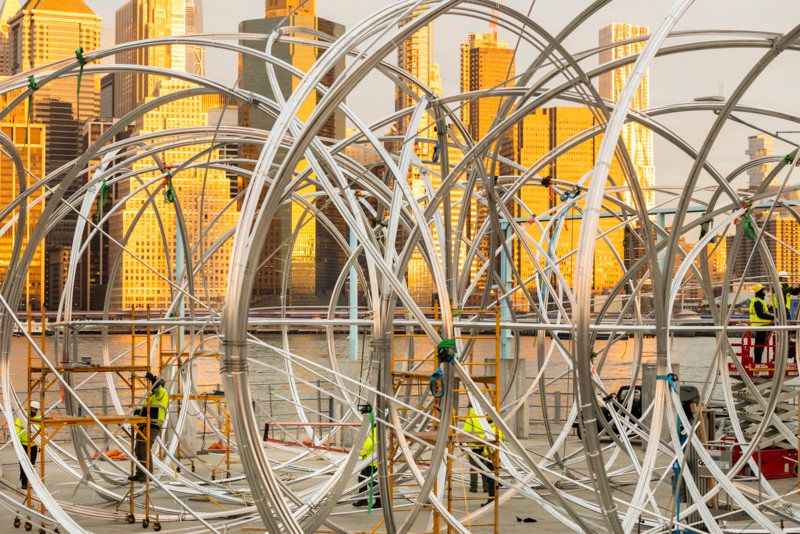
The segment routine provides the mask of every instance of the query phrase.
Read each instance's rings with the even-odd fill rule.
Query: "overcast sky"
[[[743,76],[766,50],[717,51],[678,55],[658,58],[651,69],[651,105],[656,107],[697,97],[722,93],[728,97]],[[755,30],[784,33],[800,22],[796,0],[697,0],[679,23],[678,30],[722,29]],[[565,45],[573,53],[597,45],[599,28],[611,22],[626,22],[649,25],[653,30],[662,23],[674,0],[615,0],[591,18]],[[746,103],[794,113],[798,111],[797,89],[800,81],[800,57],[791,52],[774,62],[742,101]],[[487,31],[486,24],[450,15],[435,24],[435,56],[440,65],[446,94],[458,91],[459,69],[458,47],[470,31]],[[205,32],[236,32],[240,21],[264,16],[265,0],[203,0]],[[725,130],[711,155],[713,163],[724,173],[743,163],[748,136],[757,133],[751,128],[732,123]],[[365,81],[362,87],[350,96],[347,102],[370,120],[393,109],[393,89],[377,78]],[[380,7],[389,4],[388,0],[317,0],[318,15],[351,27]],[[553,34],[589,4],[589,0],[536,0],[531,17]],[[662,141],[656,140],[656,179],[658,185],[677,186],[681,184],[693,162]],[[689,114],[664,119],[665,123],[696,146],[701,143],[714,117],[710,112]],[[236,80],[236,59],[225,53],[210,53],[207,59],[207,70],[210,76],[230,84]],[[109,34],[113,36],[114,12],[123,0],[85,0],[101,16]],[[800,126],[754,118],[754,122],[769,130],[800,130]],[[506,0],[506,4],[523,12],[529,11],[531,0]],[[532,58],[530,51],[521,49],[517,57],[517,71]],[[776,152],[788,152],[790,147],[777,142]],[[514,37],[501,33],[501,37],[514,45]],[[800,142],[800,134],[788,134],[793,139]]]

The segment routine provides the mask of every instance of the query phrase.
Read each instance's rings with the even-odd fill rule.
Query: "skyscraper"
[[[576,107],[552,107],[537,110],[524,118],[519,137],[520,165],[529,168],[550,151],[577,135],[596,126],[598,121],[588,108]],[[598,224],[598,241],[596,246],[593,285],[594,291],[602,291],[614,287],[624,273],[619,260],[623,254],[624,228],[612,229],[619,224],[618,218],[602,217]],[[581,143],[551,162],[539,175],[543,178],[576,183],[589,173],[595,164],[602,138],[598,136]],[[564,222],[555,251],[555,257],[560,259],[559,267],[568,285],[572,286],[575,267],[575,256],[571,253],[576,249],[581,227],[580,212],[573,208]],[[554,196],[551,188],[538,185],[527,185],[521,190],[520,197],[523,204],[537,217],[562,202]],[[535,275],[534,264],[527,253],[517,249],[515,260],[523,278],[527,279]],[[618,184],[621,173],[618,163],[613,163],[611,175]],[[531,225],[529,232],[534,241],[541,240],[541,234],[535,225]],[[609,205],[609,211],[618,212],[619,208]],[[605,238],[601,239],[599,233],[608,233]],[[545,266],[543,259],[539,265]]]
[[[400,44],[397,54],[397,65],[430,89],[434,94],[442,95],[442,84],[439,65],[434,61],[433,40],[433,28],[430,24],[421,28]],[[408,264],[407,279],[410,294],[419,305],[431,306],[434,291],[432,277],[428,266],[420,251],[415,249]],[[431,180],[433,189],[437,189],[441,180],[424,168],[412,167],[407,177],[409,186],[415,198],[424,198],[428,194],[423,177]],[[401,87],[395,86],[395,110],[399,111],[416,105],[418,99],[411,96],[407,90],[419,97],[425,93],[416,86],[407,86],[404,91]],[[434,122],[430,113],[426,112],[422,117],[414,133],[418,138],[435,138]],[[414,152],[423,161],[431,161],[434,153],[434,145],[426,142],[417,142],[414,146]],[[410,125],[410,114],[402,117],[393,127],[393,133],[399,136],[405,136]],[[415,10],[411,15],[400,22],[400,27],[405,26],[423,10]],[[438,247],[440,240],[438,234],[434,234],[434,242]],[[396,149],[400,148],[400,143],[394,143]]]
[[[499,41],[495,32],[470,34],[460,48],[460,79],[461,89],[464,93],[512,86],[515,75],[514,50],[510,48],[507,43]],[[472,138],[477,142],[485,137],[495,120],[503,98],[482,96],[465,103],[462,109],[462,120],[466,125]],[[491,146],[484,164],[491,177],[512,173],[512,168],[504,164],[495,165],[491,157],[497,149],[499,155],[513,161],[516,155],[515,145],[517,128],[513,127],[502,136],[499,142],[499,151],[496,143]],[[468,235],[472,240],[489,216],[488,195],[484,193],[484,202],[471,201]],[[491,247],[498,245],[492,238],[486,236],[480,246],[483,255],[488,255]],[[474,278],[482,265],[477,262],[473,262],[470,269]],[[481,193],[483,184],[479,183],[477,193]]]
[[[12,74],[11,60],[10,33],[9,21],[20,11],[20,5],[18,0],[4,0],[0,9],[0,76],[8,76]]]
[[[81,48],[86,52],[100,48],[100,18],[81,0],[31,0],[9,21],[11,46],[11,67],[13,73],[18,74],[63,59],[74,59],[76,49]],[[60,166],[76,157],[78,150],[78,131],[80,122],[98,115],[100,82],[99,76],[87,75],[83,77],[79,95],[76,77],[66,77],[41,87],[35,94],[34,117],[47,126],[48,148],[46,172],[50,173]]]
[[[203,32],[203,12],[201,0],[186,0],[186,34],[197,34]],[[205,48],[200,46],[188,45],[186,48],[186,70],[190,73],[200,75],[204,75],[205,57]]]
[[[165,180],[174,189],[176,202],[171,202],[164,193],[154,198],[155,207],[145,204],[149,195],[143,190],[126,201],[124,209],[116,213],[111,220],[111,235],[120,242],[129,234],[126,252],[114,245],[109,252],[111,265],[122,255],[122,270],[113,282],[112,306],[118,309],[149,306],[160,308],[167,306],[175,293],[167,280],[177,283],[174,272],[184,268],[175,266],[176,258],[182,254],[190,256],[195,267],[204,261],[204,256],[213,251],[209,259],[205,260],[203,270],[194,274],[195,297],[212,306],[220,305],[225,294],[231,246],[230,239],[216,250],[212,248],[219,238],[236,224],[238,211],[235,205],[231,205],[229,180],[224,171],[216,169],[191,168],[167,173]],[[187,10],[198,8],[196,0],[131,0],[117,11],[117,36],[134,36],[143,31],[147,36],[186,34]],[[171,102],[147,113],[136,122],[134,129],[136,135],[207,124],[208,108],[214,100],[197,96]],[[134,77],[122,80],[122,86],[115,84],[116,95],[124,100],[123,106],[137,105],[162,95],[188,88],[190,84],[184,81],[151,77],[144,78]],[[131,59],[147,61],[147,65],[183,70],[188,69],[192,61],[186,61],[186,46],[153,48],[150,54],[131,54]],[[119,200],[141,186],[141,181],[161,175],[149,169],[153,160],[141,160],[133,163],[133,170],[141,171],[138,176],[126,179],[117,186],[116,196]],[[159,153],[164,163],[176,169],[208,146],[199,144],[170,149]],[[186,223],[187,239],[193,250],[177,250],[176,210],[178,203]],[[159,220],[165,229],[167,250],[160,240]],[[203,31],[195,17],[193,31]],[[219,150],[211,152],[212,160],[219,158]],[[202,64],[194,67],[199,73],[203,70]]]
[[[193,31],[197,31],[198,23],[202,23],[196,0],[129,0],[115,12],[116,25],[115,27],[117,44],[146,39],[186,34],[187,29],[187,5],[191,14]],[[114,117],[122,117],[155,93],[157,83],[164,77],[145,74],[120,73],[115,75],[115,104]],[[116,58],[116,63],[144,65],[186,71],[187,67],[187,47],[182,45],[139,48],[119,53]]]
[[[63,59],[74,59],[78,48],[88,52],[100,47],[100,19],[83,0],[30,0],[8,22],[9,28],[11,71],[17,74]],[[99,109],[100,76],[88,74],[82,78],[79,94],[77,77],[67,77],[44,85],[35,93],[33,119],[46,127],[47,145],[45,156],[45,171],[48,175],[79,156],[80,127],[83,121],[97,116]],[[48,235],[45,252],[62,258],[71,245],[78,214],[70,214]],[[57,272],[47,275],[46,301],[49,309],[57,305],[58,290],[55,288],[51,299],[49,287],[51,281],[60,286],[61,275]],[[77,191],[81,184],[77,181],[69,188],[68,195]],[[44,262],[46,266],[62,264],[59,258]]]
[[[279,210],[272,222],[265,240],[264,255],[273,257],[257,272],[254,288],[254,303],[261,305],[274,304],[281,290],[285,272],[289,270],[289,285],[291,302],[298,304],[314,304],[332,290],[345,259],[344,254],[323,226],[307,213],[305,207],[298,202]],[[344,35],[344,26],[316,16],[315,1],[306,2],[299,8],[302,0],[268,0],[266,4],[266,18],[243,21],[238,28],[243,33],[267,34],[280,26],[301,26],[315,29],[335,37]],[[240,86],[244,89],[274,99],[268,80],[264,60],[242,55],[239,66]],[[312,46],[298,44],[276,43],[272,51],[278,57],[302,71],[308,71],[324,51]],[[241,111],[241,120],[243,125],[269,131],[273,126],[275,118],[244,105]],[[338,110],[323,124],[319,136],[330,139],[343,139],[345,132],[344,115]],[[283,97],[288,99],[302,80],[277,67],[275,72]],[[341,217],[325,198],[318,197],[317,204],[343,234],[347,234],[346,225]],[[304,102],[298,115],[299,119],[306,120],[313,112],[321,96],[315,93]],[[323,85],[329,87],[345,68],[344,62],[339,62],[323,79]],[[243,41],[242,44],[261,51],[265,50],[265,41]],[[291,257],[287,258],[288,243],[297,230]],[[255,158],[259,153],[251,146],[245,148],[244,153]],[[301,194],[314,193],[314,186],[310,185],[299,190]],[[307,167],[304,160],[295,171],[300,172]]]
[[[474,33],[469,35],[468,40],[461,45],[461,91],[466,92],[483,90],[513,86],[515,74],[514,51],[504,42],[498,40],[496,33]],[[503,98],[498,96],[488,97],[483,96],[466,104],[462,109],[462,120],[468,125],[472,138],[477,141],[486,136],[495,120]],[[515,158],[515,129],[511,129],[502,139],[499,154],[511,160]],[[503,174],[511,171],[502,165],[499,172]]]
[[[622,139],[631,157],[640,185],[644,188],[651,188],[655,186],[655,172],[653,152],[653,131],[631,120],[623,126]],[[625,42],[632,39],[649,35],[649,26],[613,23],[600,30],[599,39],[600,46],[619,44],[600,53],[600,63],[603,64],[638,53],[643,49],[647,41]],[[618,99],[634,68],[632,63],[599,76],[599,93],[602,98],[613,101]],[[638,87],[630,108],[635,111],[644,111],[650,107],[649,73],[646,73]],[[645,205],[649,208],[655,207],[655,192],[651,190],[644,190]],[[629,205],[633,205],[632,196],[628,191],[625,195],[625,202]]]
[[[748,137],[748,148],[745,153],[751,161],[773,155],[774,151],[774,145],[772,137],[762,134],[758,134]],[[773,166],[772,164],[762,164],[747,170],[748,180],[748,191],[752,193],[756,192],[771,170]]]
[[[24,165],[28,172],[26,176],[28,189],[32,188],[34,181],[43,178],[46,152],[45,126],[40,123],[28,122],[27,102],[12,111],[0,124],[0,130],[12,140],[19,151]],[[30,266],[25,275],[26,281],[21,306],[30,305],[33,310],[38,311],[42,302],[44,289],[44,244],[40,244],[37,248]],[[9,205],[19,195],[19,177],[12,159],[0,152],[0,204]],[[40,189],[29,198],[23,246],[27,245],[29,235],[38,222],[44,207],[44,191]],[[0,237],[0,281],[4,277],[9,265],[18,222]],[[5,107],[19,93],[0,96],[0,106]],[[10,217],[0,221],[2,228],[11,221]]]
[[[299,16],[316,17],[316,0],[308,0],[304,2],[303,0],[266,0],[266,16],[267,18],[288,16],[290,12]]]

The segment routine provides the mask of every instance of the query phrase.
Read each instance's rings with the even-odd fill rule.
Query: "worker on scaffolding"
[[[27,425],[18,416],[15,420],[15,432],[22,446],[25,450],[32,465],[36,464],[38,453],[38,447],[35,442],[29,439]],[[40,420],[39,410],[41,405],[36,401],[31,401],[29,416],[30,420]],[[20,461],[20,474],[21,490],[28,490],[28,478]],[[31,425],[31,429],[35,434],[38,430],[38,425]]]
[[[485,446],[483,449],[483,459],[485,466],[482,475],[484,487],[488,494],[488,499],[482,506],[490,504],[495,497],[496,489],[496,482],[493,476],[494,475],[496,454],[497,450],[493,447]],[[501,430],[497,428],[495,423],[492,418],[487,418],[491,429],[492,435],[488,437],[488,442],[493,443],[503,441],[505,437]]]
[[[362,498],[353,503],[353,507],[363,507],[369,505],[370,488],[372,492],[373,503],[371,508],[382,508],[380,496],[374,479],[377,474],[377,459],[375,455],[376,431],[374,425],[365,440],[360,452],[360,459],[372,458],[372,462],[359,472],[358,479],[359,486],[358,493],[363,493],[366,498]]]
[[[791,320],[794,319],[792,307],[793,299],[792,297],[800,295],[800,287],[791,287],[789,284],[789,274],[785,271],[781,271],[778,275],[780,286],[780,290],[783,296],[787,320]],[[773,294],[773,309],[778,310],[778,294],[776,290]]]
[[[765,326],[771,324],[775,317],[769,312],[769,308],[765,301],[765,286],[759,282],[753,285],[754,296],[750,302],[749,308],[750,314],[750,322],[751,326]],[[756,330],[754,337],[755,341],[754,346],[754,363],[762,363],[762,357],[770,332],[767,330]]]
[[[482,459],[483,457],[483,447],[480,443],[474,442],[469,442],[465,444],[468,450],[468,459],[470,467],[470,479],[469,492],[474,493],[478,492],[479,479],[478,474],[484,470]],[[471,403],[468,403],[468,416],[464,425],[464,432],[482,440],[486,437],[480,419]],[[488,492],[488,487],[484,481],[483,488],[484,492]]]
[[[151,393],[149,397],[149,445],[144,438],[146,426],[141,424],[135,438],[135,456],[139,463],[146,466],[147,471],[152,471],[152,450],[155,442],[162,430],[168,406],[169,397],[165,387],[165,380],[147,372],[145,376],[152,385]],[[129,477],[130,481],[136,482],[145,481],[146,473],[137,464],[136,473]]]

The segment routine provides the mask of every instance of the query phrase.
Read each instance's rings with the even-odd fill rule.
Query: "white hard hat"
[[[788,278],[789,275],[787,271],[781,271],[778,273],[778,277],[783,278]]]
[[[41,407],[40,403],[37,401],[31,401],[31,403],[30,405],[32,409],[39,410]]]

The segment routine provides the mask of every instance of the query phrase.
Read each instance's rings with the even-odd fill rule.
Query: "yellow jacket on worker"
[[[375,450],[376,436],[376,429],[373,427],[364,442],[361,449],[360,454],[360,458],[365,459],[374,455]],[[377,461],[376,459],[371,463],[372,467],[377,467]]]
[[[28,436],[27,424],[21,421],[21,420],[18,416],[15,420],[15,428],[16,434],[20,441],[23,446],[27,446],[29,441]],[[38,430],[38,425],[31,425],[31,429],[34,431],[34,435]],[[32,420],[39,420],[40,418],[38,413],[30,419]]]
[[[787,318],[791,307],[792,295],[784,291],[784,300],[785,306],[787,313]],[[778,304],[777,291],[773,296],[773,309],[777,310]]]
[[[756,308],[757,304],[760,304],[761,308],[765,313],[768,308],[766,303],[763,298],[757,297],[759,296],[755,296],[751,299],[749,308],[750,316],[750,321],[751,325],[764,325],[771,324],[772,321],[768,319],[759,316],[758,312]]]
[[[500,442],[506,440],[502,430],[498,429],[494,421],[493,420],[490,424],[495,440],[490,440]],[[484,455],[488,458],[491,454],[492,450],[488,447],[484,447]]]
[[[465,422],[464,427],[464,431],[469,434],[481,439],[485,439],[485,434],[480,420],[474,408],[470,407],[468,411],[468,417]],[[474,448],[481,446],[477,443],[471,442],[465,445]]]
[[[150,412],[150,420],[152,426],[163,427],[164,422],[169,401],[169,396],[164,386],[160,384],[154,387],[149,398]]]

